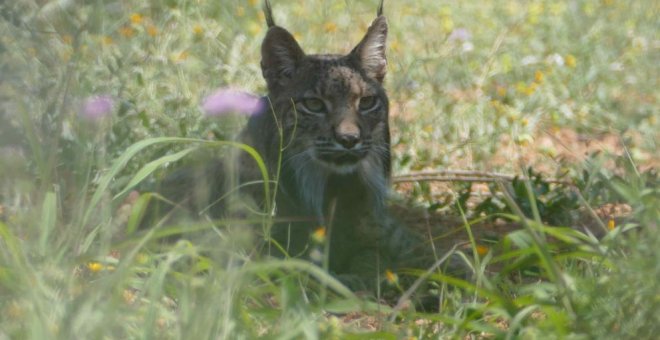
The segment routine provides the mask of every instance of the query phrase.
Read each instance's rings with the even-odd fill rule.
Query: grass
[[[395,175],[417,170],[472,169],[529,175],[530,179],[485,187],[419,182],[396,186],[406,205],[421,206],[430,216],[429,233],[439,241],[437,252],[439,259],[456,244],[459,258],[472,270],[470,279],[453,277],[441,271],[415,267],[388,277],[392,283],[404,276],[427,277],[425,288],[434,294],[439,312],[423,313],[407,303],[384,305],[350,291],[320,268],[306,261],[262,259],[254,253],[258,236],[241,227],[248,221],[199,221],[187,226],[159,225],[142,234],[134,230],[147,204],[160,198],[154,193],[132,190],[163,175],[172,164],[191,162],[189,154],[202,148],[221,155],[238,146],[229,142],[246,119],[242,117],[205,117],[199,105],[217,87],[238,87],[257,93],[266,92],[259,68],[259,47],[266,28],[258,1],[16,1],[0,4],[0,312],[0,338],[476,338],[653,338],[660,330],[658,227],[660,195],[657,176],[658,108],[658,5],[655,1],[577,0],[573,1],[385,2],[390,28],[386,87],[391,98]],[[299,4],[273,0],[276,21],[289,29],[309,52],[347,51],[359,40],[375,13],[376,2],[314,1]],[[83,114],[85,104],[101,96],[113,101],[110,113],[100,118]],[[156,241],[184,228],[206,230],[204,240],[190,236],[165,246]],[[488,238],[483,232],[511,222],[520,228]],[[465,248],[458,238],[444,236],[451,224],[469,235]],[[572,183],[568,186],[546,183],[550,177]],[[486,196],[474,201],[480,189],[488,190]]]

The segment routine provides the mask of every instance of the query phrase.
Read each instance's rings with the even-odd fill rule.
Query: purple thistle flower
[[[102,119],[109,115],[113,109],[114,105],[114,102],[111,96],[105,95],[97,96],[88,97],[83,103],[80,110],[80,116],[86,119],[93,121],[97,121]]]
[[[225,115],[231,113],[239,113],[247,115],[255,114],[261,111],[264,105],[263,101],[258,97],[245,91],[229,88],[220,88],[212,94],[205,98],[202,104],[202,108],[206,116],[216,116]]]
[[[459,41],[463,42],[467,41],[471,39],[471,34],[469,30],[465,28],[456,28],[456,29],[452,31],[448,38],[448,40],[453,41]]]

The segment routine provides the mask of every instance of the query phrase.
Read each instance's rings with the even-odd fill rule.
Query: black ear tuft
[[[263,76],[267,82],[269,89],[274,85],[286,80],[291,76],[305,55],[304,52],[295,39],[288,31],[278,26],[273,26],[268,31],[262,43],[261,52],[262,56],[261,65]]]
[[[386,43],[388,28],[386,17],[380,14],[372,23],[363,39],[353,50],[351,54],[357,58],[360,64],[368,76],[380,82],[385,78],[387,62],[386,55]],[[382,7],[378,12],[382,14]]]
[[[269,0],[265,0],[264,2],[263,9],[267,25],[269,28],[275,26],[276,26],[276,24],[273,18],[272,9]]]

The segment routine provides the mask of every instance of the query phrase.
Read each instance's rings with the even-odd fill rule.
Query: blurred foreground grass
[[[396,172],[452,168],[520,172],[527,167],[578,183],[581,209],[588,211],[609,202],[631,207],[624,219],[598,221],[609,230],[602,240],[569,228],[550,228],[531,216],[526,227],[483,249],[473,244],[462,256],[474,269],[474,280],[464,281],[434,272],[429,279],[438,294],[439,313],[427,314],[396,310],[356,297],[317,267],[303,261],[255,261],[250,248],[253,236],[226,220],[198,227],[212,231],[206,242],[184,241],[161,247],[147,247],[162,229],[145,234],[128,233],[145,196],[125,195],[114,198],[147,163],[200,143],[190,142],[157,143],[139,150],[135,147],[152,137],[175,136],[203,140],[230,140],[245,119],[238,117],[204,117],[199,103],[217,87],[237,87],[264,94],[259,65],[259,46],[266,29],[258,1],[93,1],[18,0],[0,3],[0,309],[0,338],[252,338],[256,337],[401,338],[471,337],[498,338],[652,338],[660,329],[658,206],[660,202],[655,171],[658,164],[660,39],[657,1],[576,0],[552,1],[386,1],[386,12],[390,25],[387,87],[391,100]],[[375,13],[376,1],[338,1],[273,2],[277,22],[291,30],[307,52],[346,52],[359,40]],[[434,188],[419,182],[408,193],[429,208],[437,205]],[[573,189],[553,188],[561,195]]]

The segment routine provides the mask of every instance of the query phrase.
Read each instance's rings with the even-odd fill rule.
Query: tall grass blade
[[[57,213],[57,204],[55,192],[47,192],[44,198],[41,214],[39,242],[39,252],[41,256],[46,256],[47,252],[52,245],[49,245],[49,239],[56,225]]]
[[[194,151],[198,149],[198,147],[190,147],[181,151],[161,157],[148,163],[139,170],[131,179],[124,189],[122,190],[113,197],[113,200],[120,197],[139,184],[143,180],[150,175],[161,166],[170,163],[175,162],[179,160]]]
[[[215,147],[225,146],[236,147],[246,152],[255,160],[264,180],[264,194],[266,201],[266,207],[268,211],[272,211],[272,203],[270,197],[270,189],[268,171],[263,160],[257,151],[253,148],[245,144],[227,141],[212,141],[188,138],[170,137],[159,137],[140,141],[132,145],[119,157],[113,162],[109,171],[102,176],[83,217],[82,224],[86,225],[98,204],[103,196],[107,192],[112,181],[128,163],[133,157],[146,148],[157,144],[178,143],[196,143]],[[137,185],[140,180],[144,179],[144,174],[154,170],[159,165],[165,162],[156,162],[148,167],[143,168],[143,173],[134,177],[135,182],[131,185]],[[186,149],[172,156],[170,159],[174,159],[183,157],[193,150]]]

